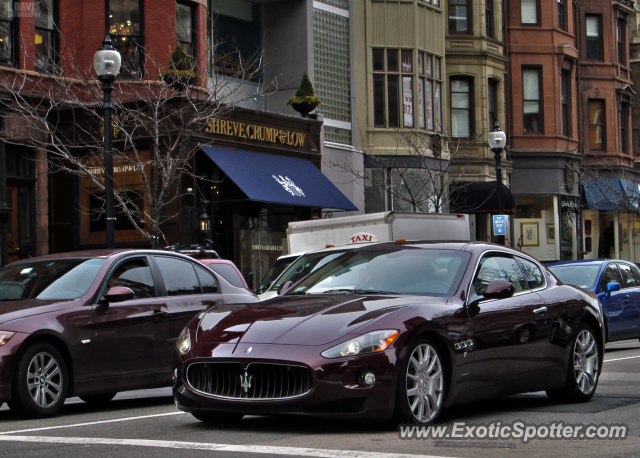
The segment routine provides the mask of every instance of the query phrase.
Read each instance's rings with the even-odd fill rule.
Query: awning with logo
[[[313,163],[308,160],[216,147],[202,146],[201,150],[246,194],[249,200],[299,206],[355,211],[359,210]]]
[[[597,210],[632,210],[639,207],[640,199],[640,183],[634,181],[629,179],[623,179],[615,177],[606,177],[602,178],[589,180],[584,180],[584,188],[587,208]]]

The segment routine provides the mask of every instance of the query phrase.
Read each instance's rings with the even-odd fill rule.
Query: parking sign
[[[493,231],[495,236],[499,236],[506,235],[507,221],[507,215],[493,215]]]

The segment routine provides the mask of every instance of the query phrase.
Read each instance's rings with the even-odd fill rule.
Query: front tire
[[[587,402],[592,398],[595,392],[599,381],[600,369],[600,348],[592,328],[587,323],[581,323],[578,327],[577,334],[573,339],[571,345],[572,353],[569,360],[567,378],[565,387],[559,390],[547,390],[547,394],[551,399],[559,401],[576,402]]]
[[[239,422],[244,416],[245,414],[228,412],[229,413],[197,412],[192,412],[193,417],[202,422],[207,423],[214,423],[214,424]]]
[[[64,359],[54,346],[45,342],[40,342],[29,347],[22,356],[18,363],[14,376],[12,398],[8,404],[11,410],[24,417],[31,418],[44,418],[53,416],[59,413],[63,406],[67,395],[68,385],[68,379],[66,365]]]
[[[446,381],[443,354],[432,340],[426,337],[417,339],[410,347],[406,357],[401,365],[398,380],[396,398],[396,410],[395,414],[396,420],[400,423],[428,424],[436,420],[444,407]]]

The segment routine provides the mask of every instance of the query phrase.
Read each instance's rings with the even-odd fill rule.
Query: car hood
[[[79,300],[46,300],[28,299],[26,300],[0,301],[0,323],[4,323],[29,316],[36,315],[58,310],[64,307],[71,306]]]
[[[338,295],[290,296],[280,297],[257,304],[252,304],[233,311],[221,306],[214,306],[203,315],[198,326],[196,341],[204,343],[230,343],[300,345],[322,345],[333,341],[353,332],[364,325],[407,306],[424,302],[446,304],[447,298],[430,298],[410,296],[365,296],[340,294]]]

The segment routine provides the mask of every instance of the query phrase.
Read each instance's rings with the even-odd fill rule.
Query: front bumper
[[[15,367],[17,363],[19,349],[24,340],[28,337],[28,334],[20,333],[16,333],[6,344],[0,347],[0,404],[9,401],[11,398],[11,390]]]
[[[398,359],[396,349],[388,349],[383,352],[356,357],[333,359],[326,359],[320,356],[325,347],[260,344],[251,344],[253,350],[250,355],[243,354],[247,345],[223,344],[196,344],[190,353],[176,360],[175,365],[178,376],[173,387],[175,403],[179,409],[188,412],[230,412],[259,415],[274,414],[302,414],[320,416],[360,417],[385,419],[392,416],[395,403],[395,366]],[[186,380],[186,370],[190,363],[231,361],[249,364],[257,362],[300,365],[310,367],[313,379],[311,390],[300,397],[278,400],[226,399],[200,393],[194,390]],[[371,386],[364,385],[363,374],[373,372],[377,381]]]

